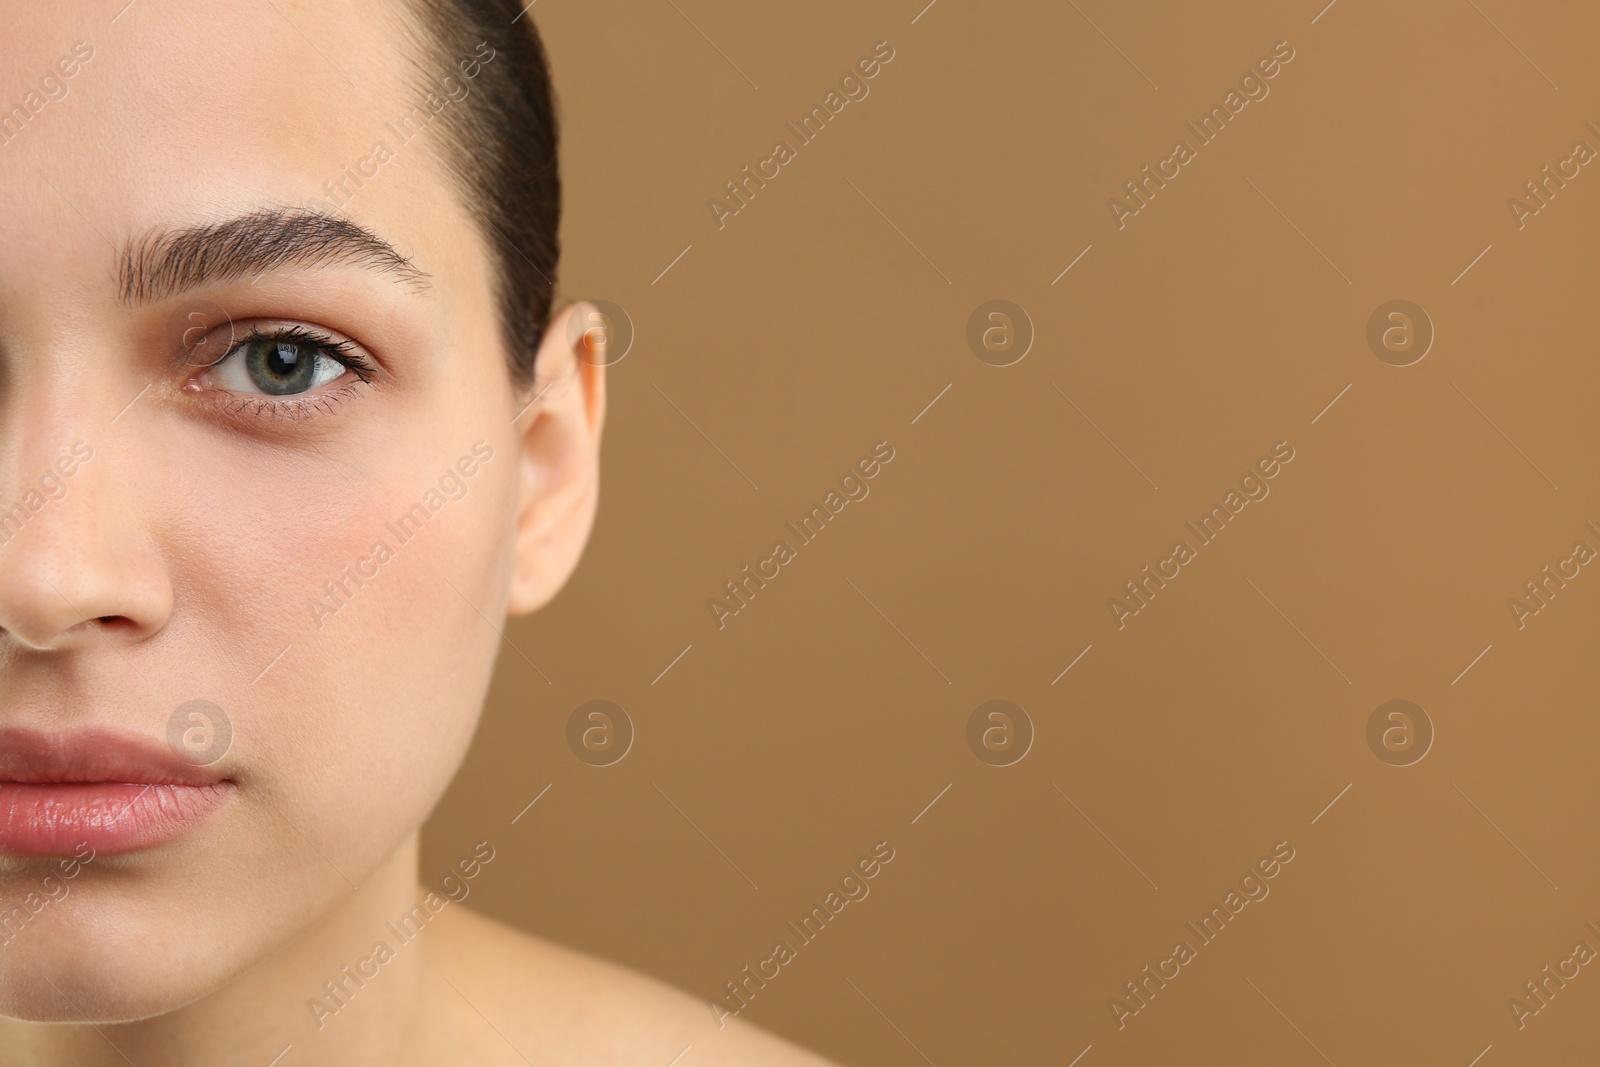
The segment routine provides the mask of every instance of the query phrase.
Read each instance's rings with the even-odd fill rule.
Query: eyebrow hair
[[[228,220],[151,233],[126,245],[121,254],[119,285],[121,301],[129,306],[154,302],[203,285],[254,276],[285,267],[354,265],[382,273],[390,273],[416,288],[427,289],[429,275],[377,234],[345,218],[303,209],[277,208],[261,210]]]

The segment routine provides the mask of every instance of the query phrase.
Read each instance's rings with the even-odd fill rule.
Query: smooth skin
[[[492,252],[440,161],[436,129],[410,140],[341,206],[344,216],[393,245],[420,274],[409,279],[365,261],[291,262],[134,304],[118,286],[125,251],[139,239],[318,200],[416,101],[416,50],[391,1],[142,0],[63,5],[1,0],[0,110],[24,103],[79,41],[94,52],[0,151],[0,510],[8,509],[80,440],[94,453],[0,551],[0,725],[52,730],[104,725],[164,739],[171,710],[196,697],[215,702],[232,722],[234,743],[217,768],[235,784],[232,799],[209,821],[172,843],[91,861],[0,950],[0,1065],[667,1063],[688,1045],[681,1064],[822,1062],[735,1020],[719,1027],[705,1002],[449,905],[334,1017],[316,1020],[306,1004],[428,892],[418,885],[418,830],[460,765],[481,713],[505,618],[546,605],[575,569],[595,515],[604,400],[604,335],[568,327],[588,306],[566,307],[545,331],[531,388],[512,386],[497,319]],[[298,398],[248,396],[249,377],[219,363],[236,330],[301,327],[349,344],[373,367],[365,384],[346,371]],[[481,442],[493,451],[418,535],[399,545],[384,527],[418,503]],[[382,539],[395,551],[336,613],[319,615],[307,606]],[[40,887],[56,862],[0,854],[0,901],[7,909]],[[226,332],[188,349],[181,326],[200,321]],[[220,306],[232,324],[192,315]]]

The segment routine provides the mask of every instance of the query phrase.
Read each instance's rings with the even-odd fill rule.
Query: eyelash
[[[350,341],[339,341],[305,326],[295,325],[264,330],[254,325],[248,334],[238,338],[220,358],[199,368],[202,375],[220,365],[250,344],[275,341],[287,341],[304,346],[314,354],[330,358],[355,374],[357,380],[336,388],[290,397],[274,397],[228,393],[224,390],[215,390],[228,398],[217,402],[232,414],[267,419],[300,420],[330,413],[339,404],[354,398],[359,385],[370,384],[377,369],[358,353],[356,345]]]

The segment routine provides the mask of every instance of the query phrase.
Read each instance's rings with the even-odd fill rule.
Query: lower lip
[[[207,785],[110,783],[34,783],[0,782],[0,853],[38,857],[75,855],[86,845],[98,854],[119,854],[148,848],[176,839],[204,822],[229,801],[235,788],[228,782]]]

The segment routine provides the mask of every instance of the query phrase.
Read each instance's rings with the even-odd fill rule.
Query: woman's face
[[[391,4],[142,0],[54,6],[0,0],[6,35],[0,106],[0,906],[0,1014],[32,1018],[132,1018],[169,1010],[203,995],[306,929],[407,843],[454,773],[476,723],[507,611],[528,611],[550,597],[575,563],[592,516],[601,401],[596,370],[565,345],[565,318],[553,323],[540,352],[542,399],[512,386],[496,311],[492,250],[441,163],[439,125],[472,89],[471,65],[429,70]],[[435,107],[424,101],[418,79],[436,86]]]

